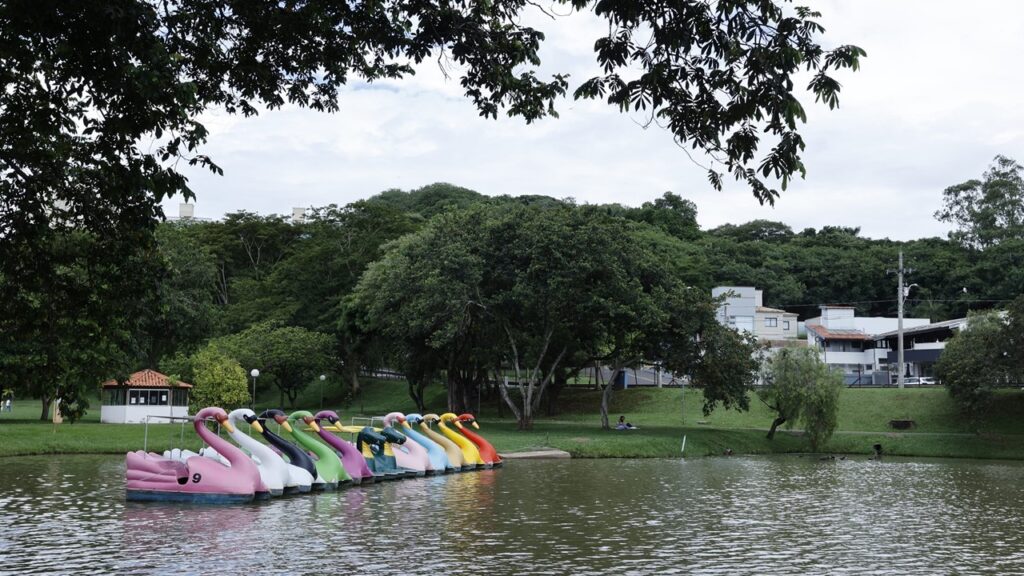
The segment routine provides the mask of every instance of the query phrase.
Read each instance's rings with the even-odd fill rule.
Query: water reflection
[[[242,506],[213,507],[124,503],[123,460],[116,457],[36,457],[4,459],[0,468],[1,570],[19,573],[338,573],[408,572],[552,574],[801,573],[1024,573],[1024,489],[1020,481],[1024,467],[1013,463],[946,461],[820,461],[804,458],[726,458],[688,461],[631,460],[512,462],[505,469],[393,482]]]

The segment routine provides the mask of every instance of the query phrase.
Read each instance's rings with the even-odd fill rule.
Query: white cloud
[[[197,215],[215,217],[241,208],[262,213],[288,213],[291,207],[350,202],[393,187],[408,189],[443,180],[491,194],[543,194],[585,202],[636,205],[672,190],[696,201],[704,227],[759,218],[782,220],[797,229],[827,225],[859,226],[867,236],[901,239],[945,234],[946,226],[932,219],[945,187],[980,175],[997,153],[1024,160],[1024,109],[1017,104],[1024,84],[1016,59],[1024,50],[1024,5],[1008,1],[969,5],[950,1],[811,1],[823,14],[827,43],[855,43],[869,51],[861,72],[840,74],[844,88],[839,109],[832,111],[804,96],[809,122],[805,127],[807,179],[794,182],[773,208],[760,206],[743,184],[727,181],[724,192],[710,190],[703,169],[693,164],[662,129],[641,129],[634,120],[601,103],[564,101],[558,106],[562,116],[528,126],[518,119],[481,120],[454,77],[448,80],[433,61],[424,62],[413,79],[350,86],[342,92],[340,113],[329,115],[289,107],[247,119],[215,113],[203,117],[212,134],[204,151],[225,169],[224,177],[189,171],[198,198]],[[572,87],[596,71],[592,51],[593,41],[607,30],[599,19],[585,13],[554,21],[533,13],[524,20],[547,34],[541,74],[570,71]],[[165,203],[168,214],[176,213],[177,199]]]

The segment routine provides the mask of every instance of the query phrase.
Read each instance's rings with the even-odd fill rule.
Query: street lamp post
[[[319,376],[320,384],[321,384],[320,389],[321,394],[320,401],[320,409],[323,410],[323,387],[326,377],[323,373]]]
[[[256,384],[256,380],[260,374],[260,370],[254,368],[249,372],[253,380],[253,384],[251,405],[251,409],[255,411],[255,406]]]

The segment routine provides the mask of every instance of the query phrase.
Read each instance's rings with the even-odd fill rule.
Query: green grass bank
[[[810,448],[798,430],[781,430],[771,442],[764,437],[772,416],[755,396],[748,412],[718,410],[706,418],[701,411],[702,396],[699,390],[637,388],[616,392],[613,401],[613,419],[623,414],[640,429],[631,431],[600,430],[599,391],[573,388],[562,393],[557,414],[538,418],[532,431],[518,432],[508,410],[500,410],[496,401],[481,401],[478,415],[483,433],[499,451],[518,451],[546,447],[563,449],[578,457],[678,457],[686,437],[685,457],[719,455],[730,449],[735,454],[805,453]],[[885,454],[936,457],[1024,459],[1024,391],[1004,391],[982,421],[975,425],[960,415],[944,389],[845,389],[841,397],[837,432],[824,450],[835,453],[870,454],[874,443],[882,443]],[[142,448],[146,431],[143,425],[100,424],[98,402],[82,422],[57,425],[37,421],[40,407],[36,401],[16,401],[14,413],[0,413],[0,456],[67,453],[119,453]],[[351,417],[415,411],[403,381],[367,381],[362,395],[345,401],[340,393],[326,388],[322,406],[338,411],[347,422]],[[188,425],[149,425],[147,447],[156,451],[177,446],[199,448],[199,442]],[[312,410],[321,407],[320,390],[314,385],[296,404]],[[428,390],[427,405],[439,410],[444,404],[444,390],[439,386]],[[907,432],[890,429],[889,420],[913,420],[916,426]]]

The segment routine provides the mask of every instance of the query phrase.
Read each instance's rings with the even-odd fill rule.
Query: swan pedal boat
[[[205,424],[206,418],[213,418],[230,433],[233,429],[226,412],[221,408],[211,407],[202,410],[194,416],[193,422],[196,433],[210,446],[231,463],[229,467],[216,460],[196,455],[190,456],[184,461],[168,459],[154,453],[135,451],[126,454],[126,500],[215,504],[243,503],[252,501],[258,492],[267,492],[256,465],[247,454],[207,429]]]

